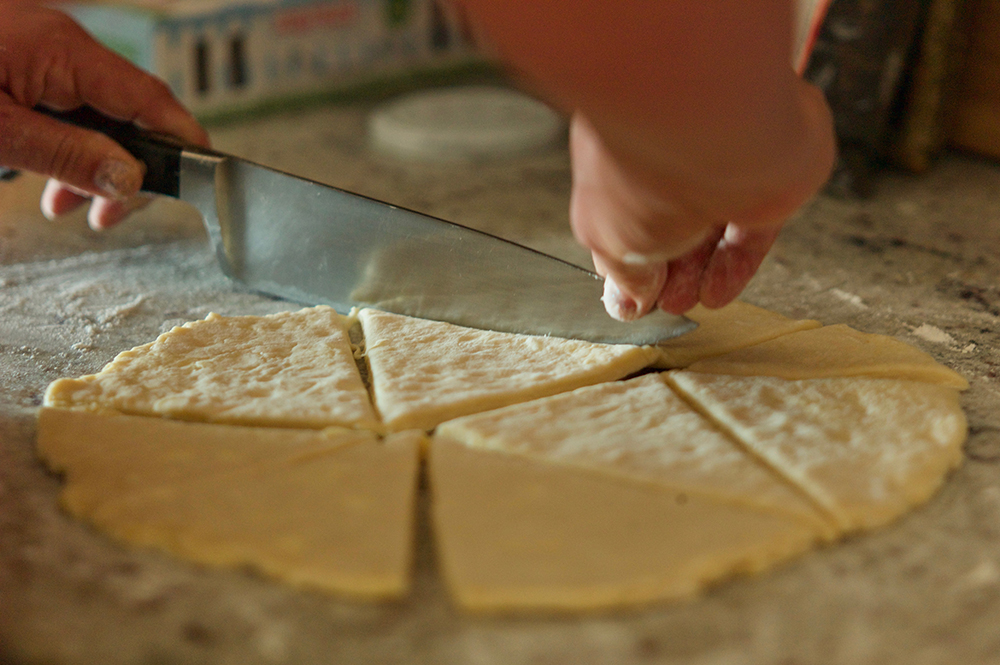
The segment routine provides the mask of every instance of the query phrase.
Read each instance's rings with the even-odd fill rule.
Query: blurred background
[[[166,80],[180,99],[209,126],[322,102],[374,100],[429,86],[501,80],[504,74],[491,64],[485,42],[447,0],[124,0],[112,2],[69,3],[62,6],[107,45]],[[843,196],[869,196],[886,168],[923,173],[946,151],[955,150],[1000,159],[1000,0],[832,0],[805,75],[825,91],[835,113],[841,148],[840,164],[828,190]]]

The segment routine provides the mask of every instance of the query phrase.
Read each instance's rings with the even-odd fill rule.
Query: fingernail
[[[114,159],[107,159],[99,167],[94,178],[94,184],[100,191],[109,197],[119,199],[135,194],[141,186],[143,174],[135,166],[123,161]]]
[[[637,303],[631,298],[622,293],[617,284],[609,277],[605,279],[604,288],[604,293],[602,297],[602,301],[608,314],[613,318],[619,321],[626,322],[636,319],[639,313]]]
[[[621,262],[628,265],[637,266],[643,266],[658,263],[662,263],[667,261],[667,255],[662,255],[652,254],[648,255],[630,252],[621,257]]]

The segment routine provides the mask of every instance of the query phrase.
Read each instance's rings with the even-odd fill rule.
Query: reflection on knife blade
[[[490,252],[477,258],[478,266],[461,261],[427,259],[424,242],[399,242],[376,249],[368,256],[357,287],[351,293],[351,299],[357,303],[396,313],[448,321],[456,324],[505,332],[539,334],[539,326],[548,326],[546,334],[606,343],[650,344],[666,340],[693,329],[697,324],[686,319],[661,312],[639,322],[622,323],[607,317],[600,300],[603,291],[602,280],[593,273],[529,249],[497,239]],[[492,264],[506,273],[502,288],[498,288]]]
[[[658,311],[628,325],[609,318],[601,302],[603,287],[599,277],[583,268],[488,234],[270,168],[217,151],[182,144],[127,124],[111,120],[86,107],[66,113],[49,112],[57,119],[107,133],[148,166],[142,190],[175,197],[194,205],[202,216],[220,266],[229,277],[253,290],[307,304],[328,304],[343,312],[366,306],[419,317],[497,331],[566,337],[606,343],[654,344],[691,330],[696,325],[687,319]]]

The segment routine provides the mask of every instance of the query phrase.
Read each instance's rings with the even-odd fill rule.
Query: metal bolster
[[[181,154],[180,171],[180,199],[196,207],[200,211],[213,250],[217,256],[220,264],[229,277],[234,277],[239,274],[240,264],[239,259],[240,253],[234,245],[229,202],[229,170],[230,160],[225,156],[206,151],[183,150]]]

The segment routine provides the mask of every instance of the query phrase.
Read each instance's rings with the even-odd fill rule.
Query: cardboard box
[[[469,34],[455,10],[437,0],[121,0],[110,2],[61,5],[101,42],[167,82],[180,101],[203,120],[285,104],[398,75],[467,63],[475,58]]]

